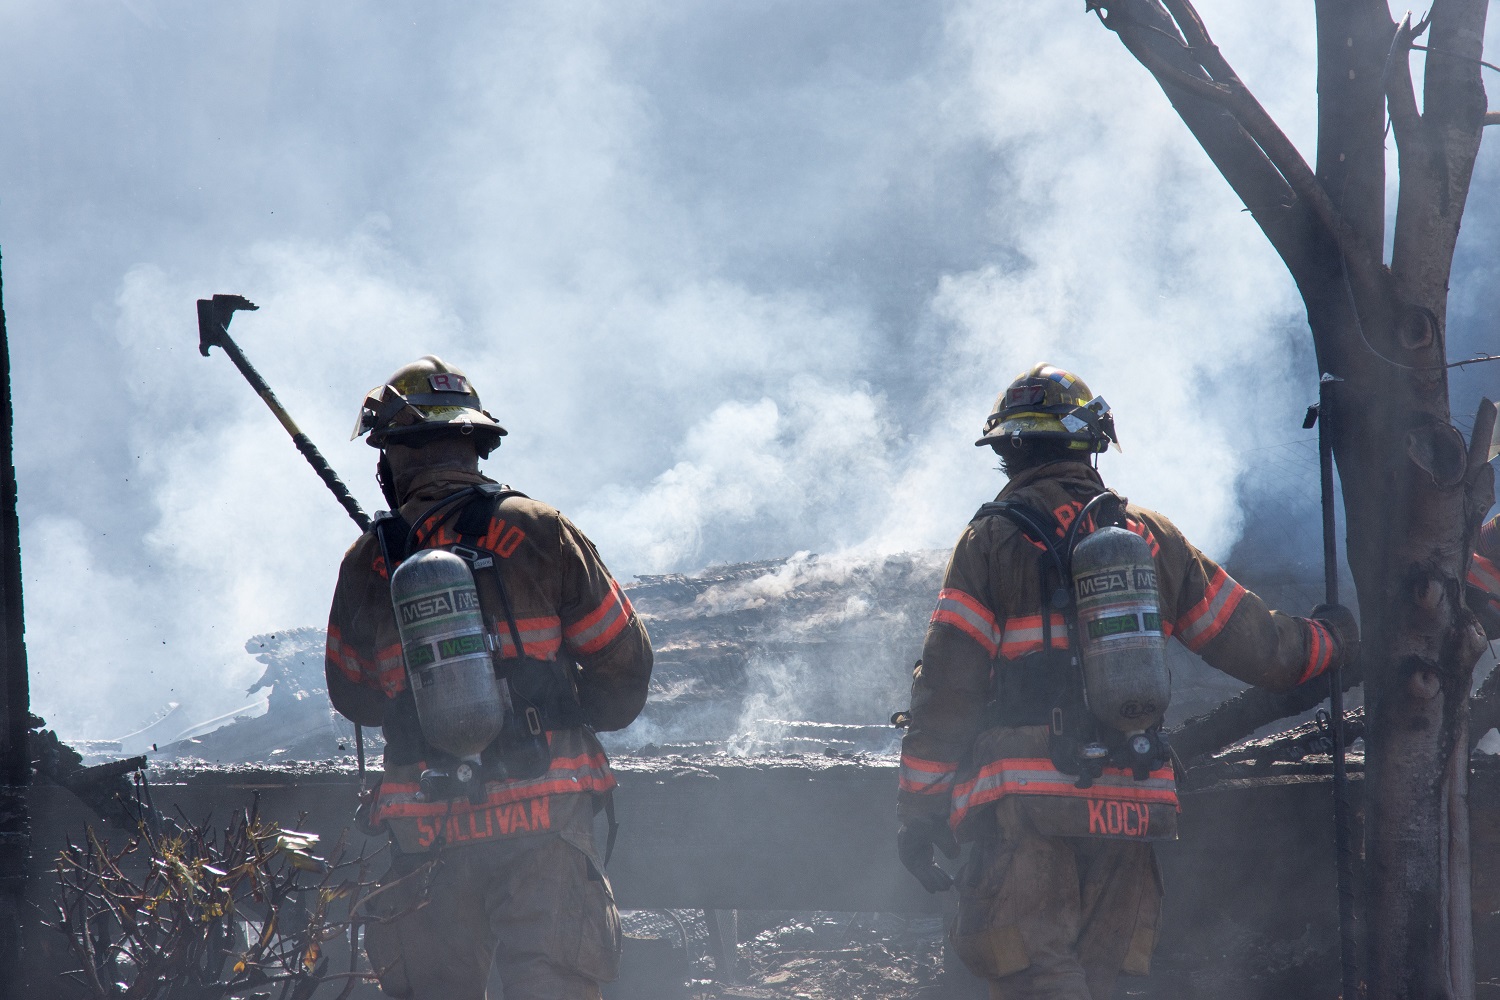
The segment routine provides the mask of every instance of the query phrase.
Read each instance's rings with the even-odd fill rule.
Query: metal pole
[[[1333,740],[1333,780],[1342,995],[1345,1000],[1355,1000],[1359,995],[1359,976],[1354,907],[1354,863],[1350,832],[1350,808],[1345,754],[1343,689],[1341,664],[1336,660],[1329,673],[1330,695],[1329,711]],[[1325,595],[1325,604],[1339,604],[1339,590],[1333,472],[1332,427],[1332,386],[1342,380],[1326,372],[1320,377],[1318,412],[1318,431]]]
[[[27,789],[31,778],[30,747],[29,679],[25,644],[16,478],[13,457],[13,414],[9,355],[3,304],[3,280],[0,280],[0,384],[4,395],[0,405],[0,539],[0,647],[0,666],[3,670],[4,711],[0,715],[0,997],[24,996],[24,978],[21,965],[26,888],[31,842]]]

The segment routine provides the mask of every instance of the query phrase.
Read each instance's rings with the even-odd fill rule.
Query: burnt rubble
[[[893,804],[899,735],[888,720],[904,703],[945,558],[934,552],[884,557],[797,557],[640,579],[625,587],[652,635],[657,661],[646,711],[628,730],[601,735],[616,762],[622,832],[610,871],[625,918],[624,976],[605,994],[613,1000],[637,998],[961,998],[985,995],[962,970],[944,969],[941,927],[948,899],[923,893],[895,861]],[[1155,976],[1120,987],[1133,996],[1333,997],[1336,985],[1326,720],[1276,721],[1240,715],[1229,748],[1215,735],[1194,755],[1184,792],[1183,839],[1159,850],[1170,891]],[[328,706],[323,679],[323,630],[304,627],[253,638],[246,647],[266,668],[253,690],[267,690],[266,712],[173,743],[150,755],[158,803],[193,815],[258,797],[263,806],[332,836],[348,825],[354,799],[353,728]],[[1212,714],[1244,687],[1170,643],[1173,692],[1169,726]],[[1475,771],[1475,852],[1500,843],[1500,827],[1481,806],[1500,773],[1480,757]],[[1261,578],[1241,577],[1273,606],[1304,612],[1314,589],[1299,579]],[[1476,900],[1500,909],[1500,884],[1476,866]],[[1359,778],[1359,707],[1350,714],[1351,769]],[[379,732],[365,732],[370,765],[379,768]]]
[[[937,551],[886,556],[819,556],[803,553],[784,559],[709,568],[698,573],[641,577],[624,588],[651,632],[656,658],[650,695],[642,716],[627,730],[602,735],[613,754],[767,753],[779,751],[892,752],[898,735],[887,728],[891,713],[905,707],[911,668],[917,659],[946,557]],[[335,760],[353,755],[354,727],[329,707],[323,676],[324,629],[306,626],[253,637],[245,646],[266,668],[248,693],[267,692],[264,713],[248,710],[219,728],[175,726],[179,740],[163,734],[152,760],[163,762],[198,760],[221,765]],[[1202,715],[1243,689],[1243,685],[1211,669],[1176,643],[1168,645],[1174,687],[1168,726]],[[1247,579],[1274,606],[1298,608],[1306,601],[1301,582]],[[381,746],[377,729],[365,733],[369,757],[377,762]]]

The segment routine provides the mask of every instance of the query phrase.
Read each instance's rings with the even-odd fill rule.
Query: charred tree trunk
[[[1487,113],[1480,73],[1487,0],[1435,0],[1427,22],[1395,24],[1385,0],[1317,0],[1319,135],[1315,170],[1308,165],[1218,52],[1190,0],[1085,0],[1148,70],[1284,260],[1305,302],[1320,370],[1342,380],[1331,388],[1330,431],[1344,493],[1348,555],[1361,610],[1367,706],[1364,916],[1368,997],[1474,997],[1472,934],[1469,906],[1467,705],[1473,670],[1484,640],[1463,601],[1465,575],[1481,518],[1493,503],[1493,481],[1485,451],[1493,408],[1481,412],[1471,448],[1450,422],[1445,345],[1446,299],[1453,252]],[[1400,179],[1392,260],[1384,263],[1386,109],[1398,144]],[[1430,27],[1422,109],[1417,108],[1409,51]]]
[[[21,574],[16,482],[12,452],[13,419],[9,357],[3,302],[3,281],[0,281],[0,997],[22,996],[22,931],[25,914],[25,890],[30,851],[30,827],[26,790],[31,774],[29,746],[29,685],[22,619]]]

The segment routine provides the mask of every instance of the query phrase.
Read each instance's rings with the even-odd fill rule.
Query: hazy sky
[[[381,506],[369,447],[346,440],[362,393],[412,357],[431,351],[464,368],[510,435],[487,471],[573,516],[621,577],[808,550],[943,548],[1001,481],[991,455],[970,446],[996,392],[1021,369],[1042,358],[1076,369],[1115,406],[1126,452],[1105,459],[1105,475],[1136,501],[1163,509],[1209,552],[1226,555],[1245,526],[1241,498],[1276,495],[1286,470],[1264,459],[1292,440],[1315,381],[1302,311],[1282,267],[1144,72],[1078,2],[533,2],[446,9],[430,4],[0,0],[0,232],[17,410],[17,448],[34,706],[70,736],[114,736],[143,724],[169,698],[201,718],[233,708],[261,668],[242,649],[250,634],[324,622],[337,565],[354,529],[226,358],[197,355],[194,298],[240,292],[261,305],[231,331],[369,510]],[[1301,1],[1200,4],[1225,53],[1309,156],[1315,122],[1311,6]],[[1500,161],[1491,138],[1477,173],[1452,297],[1452,354],[1492,345],[1500,297]],[[1453,376],[1457,411],[1500,389],[1494,365]]]

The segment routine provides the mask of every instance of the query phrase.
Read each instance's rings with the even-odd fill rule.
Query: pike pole
[[[1346,762],[1342,666],[1337,657],[1329,673],[1330,695],[1329,714],[1331,718],[1335,838],[1342,994],[1343,1000],[1355,1000],[1360,996],[1357,942],[1354,923],[1354,864],[1350,833],[1350,808]],[[1333,414],[1331,386],[1344,380],[1325,372],[1320,378],[1318,403],[1310,411],[1304,426],[1309,428],[1315,421],[1318,431],[1325,604],[1339,604],[1339,588],[1334,497],[1331,419]]]
[[[259,307],[242,296],[215,294],[212,299],[197,299],[197,313],[200,338],[199,351],[205,357],[209,357],[211,348],[217,346],[226,354],[291,437],[294,444],[362,532],[370,528],[371,520],[307,435],[301,431],[264,379],[248,360],[227,332],[235,310],[254,311]],[[365,758],[362,725],[355,724],[355,739],[360,785],[363,791],[365,772]]]

